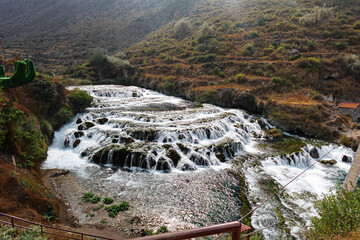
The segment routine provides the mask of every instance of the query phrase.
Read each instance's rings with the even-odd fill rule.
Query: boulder
[[[220,161],[221,162],[225,162],[226,157],[225,156],[223,153],[218,152],[218,153],[215,154],[215,155]]]
[[[336,160],[332,159],[330,160],[321,160],[320,163],[326,165],[334,165],[338,162]]]
[[[173,162],[175,168],[178,164],[181,158],[180,154],[175,150],[172,148],[171,148],[167,151],[166,156],[169,157]]]
[[[164,158],[160,158],[157,163],[156,168],[156,170],[161,170],[166,172],[170,172],[171,170],[171,166],[169,162],[165,159]]]
[[[310,149],[309,154],[312,158],[314,158],[318,159],[319,157],[319,152],[317,148],[314,147]]]
[[[78,118],[76,122],[78,124],[82,123],[82,119],[80,118]]]
[[[266,127],[266,123],[261,119],[257,119],[257,122],[261,128],[261,129],[265,129]]]
[[[75,138],[79,138],[84,136],[84,132],[80,131],[78,131],[74,133]]]
[[[75,147],[76,149],[77,145],[78,147],[81,142],[81,140],[80,139],[76,139],[73,144],[74,149]]]
[[[108,119],[106,118],[100,118],[102,119],[97,119],[97,122],[102,125],[106,123],[107,121],[108,123]]]
[[[182,165],[181,168],[182,171],[193,171],[197,170],[196,166],[189,164],[190,163],[186,163]]]
[[[351,163],[352,161],[352,157],[347,155],[344,155],[342,158],[342,162]]]

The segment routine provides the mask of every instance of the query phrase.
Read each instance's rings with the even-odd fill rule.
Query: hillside
[[[360,41],[359,19],[360,7],[356,1],[323,1],[299,0],[245,1],[227,1],[218,12],[210,9],[213,5],[215,9],[220,9],[215,1],[209,1],[201,7],[210,11],[203,11],[198,14],[191,14],[177,22],[173,22],[151,34],[143,41],[130,47],[126,55],[132,64],[137,67],[138,72],[135,78],[121,81],[121,83],[134,84],[201,102],[208,102],[227,107],[240,108],[266,115],[272,123],[290,132],[328,139],[337,138],[346,125],[350,126],[346,119],[340,117],[335,104],[344,101],[360,101],[359,63]]]
[[[173,20],[177,20],[193,9],[200,0],[193,1],[189,0],[119,0],[99,1],[77,0],[69,1],[63,0],[59,1],[53,0],[46,1],[36,0],[25,1],[21,0],[1,0],[0,5],[2,12],[0,16],[0,33],[4,38],[4,47],[10,51],[18,49],[24,52],[22,57],[29,57],[35,60],[38,64],[42,63],[46,66],[65,66],[80,62],[87,58],[96,49],[106,52],[116,52],[142,39],[149,33],[159,28]]]

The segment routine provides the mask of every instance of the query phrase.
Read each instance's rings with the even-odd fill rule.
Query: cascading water
[[[265,135],[256,121],[241,110],[225,109],[207,104],[201,105],[136,87],[112,86],[86,86],[78,87],[94,97],[94,105],[56,133],[52,146],[49,147],[47,160],[42,167],[49,169],[57,168],[70,170],[84,180],[78,191],[92,190],[107,196],[129,201],[133,207],[128,212],[132,217],[137,216],[157,224],[168,224],[170,230],[206,225],[236,220],[240,218],[240,203],[237,194],[240,190],[238,181],[223,169],[232,167],[226,161],[249,154],[261,154],[256,145],[256,138]],[[265,198],[264,190],[268,181],[281,185],[285,184],[330,148],[336,149],[325,158],[338,160],[337,166],[329,167],[318,164],[301,179],[286,190],[292,200],[280,198],[278,202],[273,201],[256,211],[252,218],[252,225],[258,229],[276,222],[279,217],[274,209],[281,211],[285,217],[295,219],[292,223],[287,223],[293,236],[298,236],[298,231],[315,212],[311,201],[334,186],[336,182],[349,169],[349,163],[342,163],[342,155],[353,157],[354,153],[350,149],[329,145],[313,150],[311,146],[304,148],[302,153],[286,156],[261,159],[261,165],[255,165],[248,161],[244,167],[249,189],[249,196],[255,206]],[[271,239],[280,236],[276,227],[264,231],[265,239]],[[68,196],[73,209],[77,209],[80,196]],[[86,219],[79,210],[80,220],[85,223]]]

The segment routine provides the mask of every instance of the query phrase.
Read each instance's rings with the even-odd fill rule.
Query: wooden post
[[[345,188],[350,191],[353,191],[357,184],[359,178],[360,172],[360,144],[354,158],[353,162],[349,171],[343,184],[343,188]]]
[[[232,240],[240,240],[241,238],[241,231],[234,231],[232,234]]]

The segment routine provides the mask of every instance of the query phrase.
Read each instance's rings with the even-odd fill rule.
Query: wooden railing
[[[94,239],[115,240],[113,239],[99,236],[68,230],[58,228],[51,226],[41,224],[13,216],[2,213],[0,213],[0,217],[4,217],[9,219],[9,221],[7,221],[0,219],[0,224],[10,225],[13,228],[18,228],[32,230],[29,226],[25,226],[25,224],[23,223],[29,224],[33,226],[39,226],[40,228],[41,235],[49,235],[66,239],[81,240],[90,239],[88,238]],[[62,232],[65,234],[67,233],[68,235],[64,235],[58,232]],[[52,230],[55,232],[51,232],[47,230]]]
[[[218,234],[229,233],[232,235],[232,240],[236,240],[245,239],[240,236],[245,233],[247,239],[249,239],[249,235],[251,228],[243,224],[238,221],[233,222],[221,224],[205,227],[175,232],[131,239],[134,240],[181,240],[193,238],[204,237]],[[96,239],[113,240],[113,239],[79,232],[57,228],[52,226],[45,225],[30,221],[3,213],[0,213],[0,217],[10,219],[7,221],[0,219],[0,224],[10,225],[13,228],[19,228],[31,230],[30,226],[25,226],[24,223],[40,227],[40,231],[42,235],[50,235],[66,239],[83,240],[90,238]],[[57,232],[62,232],[70,234],[66,236]],[[56,231],[56,233],[47,231],[52,230]]]
[[[204,237],[213,235],[217,234],[228,233],[232,233],[232,240],[238,240],[242,239],[241,236],[242,233],[248,234],[250,232],[251,228],[237,221],[234,222],[226,223],[217,225],[199,228],[187,230],[176,232],[162,234],[158,235],[154,235],[146,237],[131,239],[134,240],[181,240],[193,238]],[[249,239],[250,235],[245,238]]]

